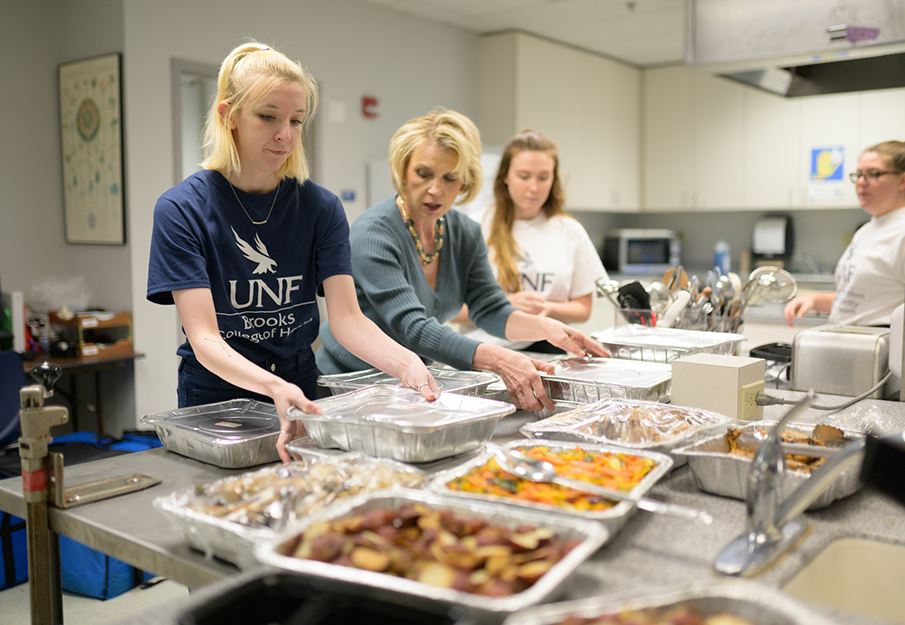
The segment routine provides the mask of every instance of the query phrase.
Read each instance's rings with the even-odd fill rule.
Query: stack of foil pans
[[[481,396],[489,385],[500,381],[499,375],[491,372],[477,371],[462,371],[441,367],[430,366],[428,370],[434,378],[441,392],[448,392],[476,396]],[[318,385],[329,388],[334,395],[374,385],[402,385],[400,380],[377,369],[366,370],[334,375],[321,375],[318,379]]]
[[[245,398],[198,406],[142,416],[141,423],[153,425],[160,440],[167,449],[185,456],[223,468],[247,468],[280,460],[275,446],[281,429],[275,406]]]
[[[419,392],[397,386],[377,385],[322,399],[316,402],[323,411],[322,415],[308,414],[291,407],[287,416],[291,419],[302,420],[310,437],[321,447],[334,447],[407,462],[424,463],[472,451],[480,447],[490,438],[497,422],[504,416],[516,411],[512,404],[477,397],[444,392],[434,401],[426,401]]]
[[[563,400],[586,404],[609,398],[639,399],[643,400],[664,401],[669,395],[671,380],[671,366],[659,363],[594,357],[562,357],[551,362],[556,369],[553,374],[541,373],[546,392],[552,400]]]

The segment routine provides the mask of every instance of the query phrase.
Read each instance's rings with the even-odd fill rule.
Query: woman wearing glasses
[[[905,209],[905,143],[898,141],[887,141],[867,148],[860,157],[857,171],[850,174],[862,208],[872,219],[857,231],[836,267],[835,274],[836,292],[820,292],[793,299],[786,306],[784,313],[789,326],[811,310],[830,313],[829,322],[835,324],[858,325],[889,325],[892,311],[905,300]]]

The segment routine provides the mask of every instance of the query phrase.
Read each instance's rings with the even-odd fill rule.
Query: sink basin
[[[902,591],[902,581],[905,577],[905,545],[888,543],[862,538],[847,538],[834,541],[796,575],[782,590],[789,595],[810,602],[827,605],[854,613],[896,622],[905,623],[905,595]]]

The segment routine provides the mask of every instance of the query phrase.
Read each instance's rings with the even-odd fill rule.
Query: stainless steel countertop
[[[154,498],[191,483],[211,480],[233,472],[207,465],[158,449],[80,465],[67,469],[66,476],[71,484],[116,474],[140,472],[164,479],[162,484],[148,490],[65,511],[54,510],[50,517],[56,530],[135,565],[191,586],[224,579],[194,591],[189,598],[127,621],[139,625],[176,625],[179,615],[238,585],[255,572],[240,573],[231,565],[208,559],[188,547],[184,537],[150,506]],[[721,549],[745,529],[745,502],[699,492],[688,465],[676,469],[652,489],[650,495],[672,502],[704,509],[713,515],[714,523],[708,526],[637,511],[622,530],[569,578],[563,599],[605,595],[697,581],[717,581],[725,579],[712,571],[712,563]],[[760,577],[742,582],[781,589],[799,569],[837,537],[866,537],[905,545],[905,508],[883,496],[865,489],[822,510],[805,513],[813,529],[796,550]],[[840,425],[854,429],[870,422],[884,432],[905,431],[905,403],[865,399],[844,412]],[[0,508],[16,514],[24,512],[20,478],[0,481]],[[520,411],[500,421],[492,439],[501,442],[522,438],[518,428],[535,418],[533,414]],[[814,605],[821,614],[840,624],[881,625],[882,621]],[[810,423],[841,418],[812,408],[796,421]],[[786,409],[782,406],[765,407],[765,419],[778,419]],[[791,400],[803,395],[792,391],[772,390],[768,393]],[[847,398],[818,396],[818,404],[836,404]],[[435,462],[430,470],[440,470],[454,463]]]

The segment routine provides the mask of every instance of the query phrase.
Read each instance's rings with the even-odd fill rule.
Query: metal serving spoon
[[[536,459],[517,451],[494,447],[493,452],[500,467],[506,472],[529,481],[538,482],[554,483],[588,493],[605,497],[611,499],[628,501],[635,504],[639,509],[658,514],[664,514],[687,520],[695,520],[710,525],[713,519],[709,513],[689,507],[669,503],[647,497],[637,497],[627,493],[582,481],[559,476],[551,463]]]

